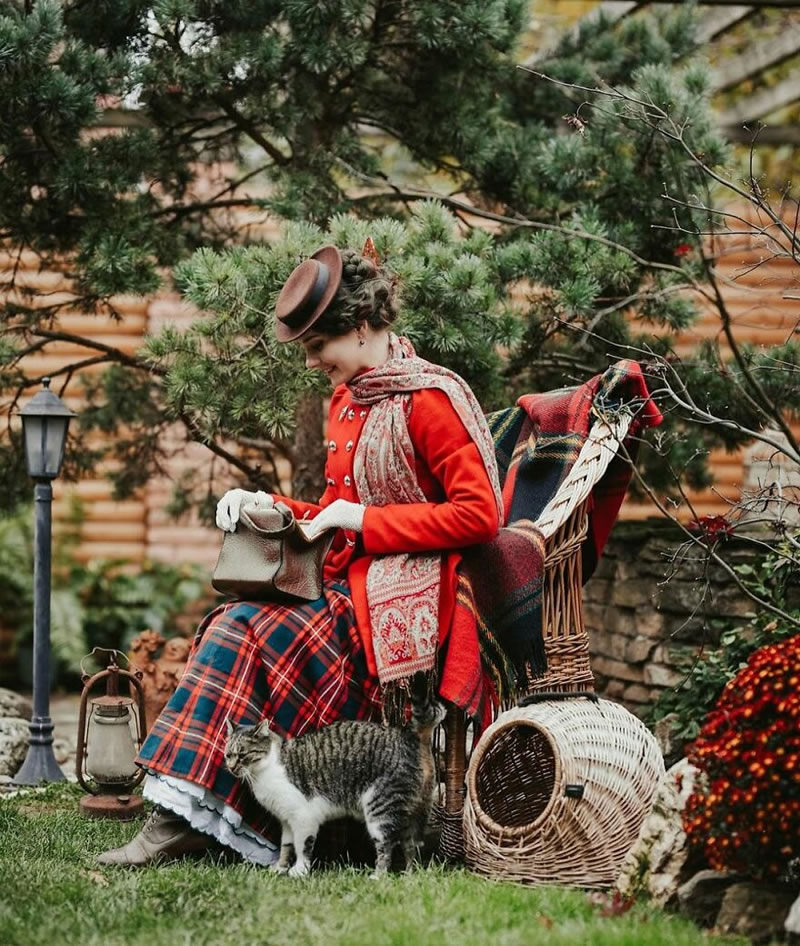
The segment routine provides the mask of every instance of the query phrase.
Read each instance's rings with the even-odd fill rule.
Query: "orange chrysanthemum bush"
[[[764,647],[752,654],[744,668],[727,684],[714,709],[708,715],[689,757],[706,775],[688,801],[684,814],[684,828],[691,843],[702,851],[709,865],[716,870],[740,872],[758,879],[789,879],[796,873],[800,854],[800,633],[784,641]]]

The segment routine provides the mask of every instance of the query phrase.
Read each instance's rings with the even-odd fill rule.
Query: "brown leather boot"
[[[185,855],[219,850],[219,845],[210,836],[194,830],[185,819],[157,806],[153,810],[140,831],[132,840],[122,847],[110,850],[97,856],[94,863],[100,866],[116,866],[139,867],[158,864],[164,861],[181,857]]]

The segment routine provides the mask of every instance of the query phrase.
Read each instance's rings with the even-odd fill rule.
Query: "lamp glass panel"
[[[91,715],[87,735],[86,772],[99,783],[112,784],[129,782],[135,778],[138,770],[135,762],[136,750],[129,724],[131,717],[127,707],[121,716],[105,716],[95,710]]]
[[[45,471],[46,475],[55,477],[59,473],[63,459],[69,417],[64,416],[48,417],[45,422],[45,456],[46,464]]]
[[[45,429],[46,419],[41,416],[23,416],[23,423],[26,457],[29,475],[35,477],[45,475]]]

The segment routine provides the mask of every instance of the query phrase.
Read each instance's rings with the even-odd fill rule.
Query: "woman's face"
[[[312,329],[299,339],[304,349],[306,367],[311,370],[320,370],[326,374],[334,387],[349,381],[360,371],[368,366],[364,363],[364,349],[359,343],[359,336],[355,328],[342,336],[334,336],[315,331]]]

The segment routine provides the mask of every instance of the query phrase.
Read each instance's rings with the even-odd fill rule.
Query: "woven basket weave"
[[[467,865],[482,874],[528,883],[604,887],[612,885],[650,807],[665,766],[657,743],[641,721],[619,705],[608,701],[573,698],[563,701],[548,700],[506,711],[488,728],[474,750],[467,774],[467,793],[464,815],[464,833]]]

